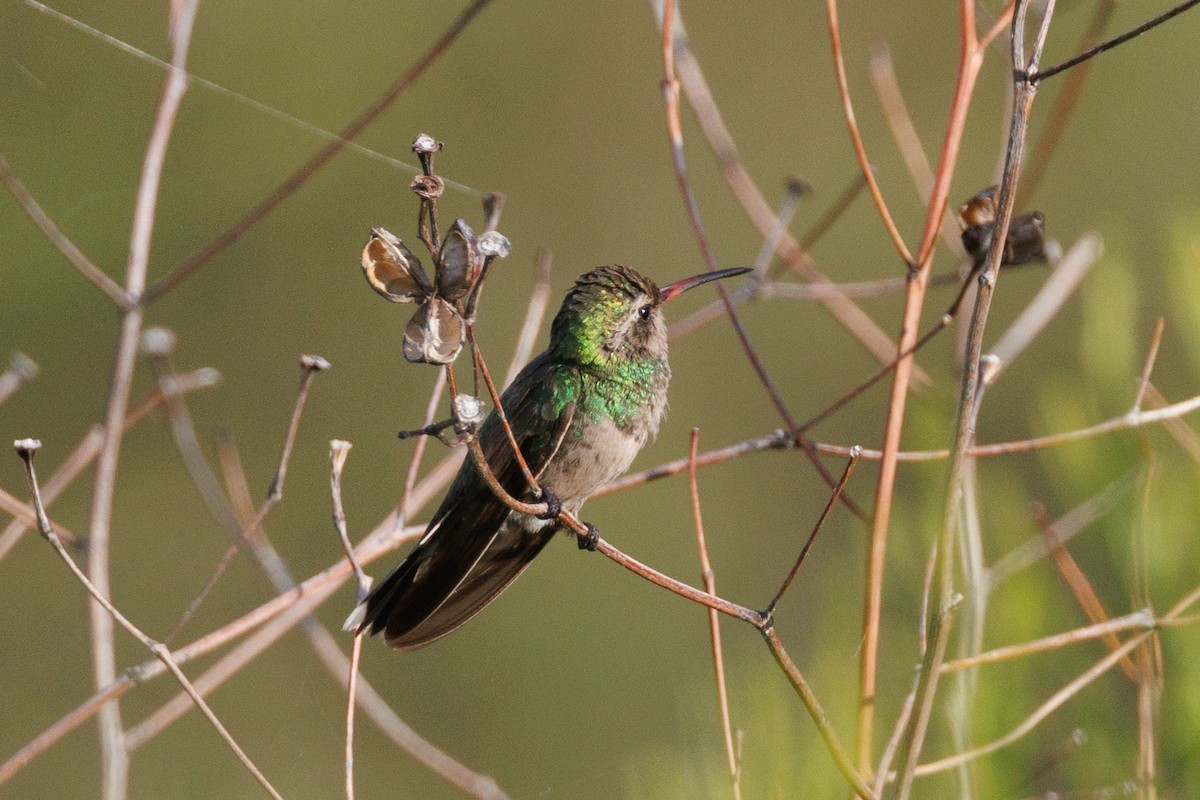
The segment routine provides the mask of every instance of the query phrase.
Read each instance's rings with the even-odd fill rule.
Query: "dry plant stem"
[[[1112,667],[1123,657],[1146,641],[1153,633],[1147,632],[1130,639],[1120,649],[1109,654],[1054,694],[1021,723],[1007,734],[989,743],[973,749],[918,766],[914,771],[915,777],[922,777],[949,770],[994,752],[1018,740],[1035,728],[1048,716],[1081,690]]]
[[[730,190],[760,234],[766,236],[774,223],[775,214],[742,163],[732,136],[723,121],[699,64],[689,46],[680,15],[676,12],[674,44],[677,74],[710,149],[717,160]],[[819,298],[830,314],[854,336],[882,363],[890,361],[896,350],[895,345],[874,320],[846,297],[832,291]],[[833,283],[817,269],[802,244],[786,232],[780,242],[779,256],[809,283],[828,285]],[[929,377],[917,368],[915,384],[930,385]],[[656,10],[661,10],[663,3],[656,0],[652,3]],[[665,16],[658,19],[661,26],[664,22]]]
[[[357,602],[362,603],[370,589],[370,580],[364,573],[355,556],[348,536],[341,490],[341,475],[352,443],[341,440],[334,440],[330,442],[332,518],[337,534],[356,577],[358,586]],[[353,764],[354,760],[354,715],[359,661],[363,636],[356,634],[353,641],[347,680],[347,705],[345,729],[345,787],[347,800],[354,800]]]
[[[928,204],[932,194],[934,182],[934,174],[912,120],[895,75],[890,52],[884,42],[874,48],[870,60],[871,80],[893,137],[922,203]],[[943,215],[940,224],[940,235],[943,242],[960,262],[967,262],[969,258],[963,247],[957,226],[950,215]]]
[[[345,730],[345,788],[347,800],[355,800],[353,775],[354,753],[354,715],[358,673],[358,667],[361,653],[362,635],[356,634],[353,641],[349,667],[348,686],[347,690],[348,696]]]
[[[1150,383],[1151,376],[1164,330],[1164,318],[1160,316],[1157,319],[1138,384],[1131,410],[1135,413],[1140,410]]]
[[[46,515],[33,463],[33,453],[42,446],[35,440],[21,440],[16,443],[17,450],[25,464],[27,476],[38,518],[38,530],[54,548],[56,552],[96,602],[128,632],[154,654],[176,678],[194,704],[198,707],[224,740],[264,789],[276,800],[283,800],[279,794],[233,738],[182,671],[166,646],[151,639],[117,610],[78,567],[60,542]]]
[[[696,239],[709,270],[717,270],[719,265],[709,243],[701,221],[698,205],[689,180],[683,150],[683,141],[679,110],[679,84],[675,74],[673,29],[675,17],[673,0],[665,0],[662,33],[663,77],[662,84],[667,132],[678,186]],[[717,282],[716,289],[750,363],[788,429],[796,430],[795,420],[753,346],[723,285]]]
[[[811,688],[786,651],[773,626],[768,625],[760,631],[773,655],[799,695],[818,729],[839,770],[850,784],[857,796],[866,800],[873,800],[876,796],[857,771],[837,736]]]
[[[948,496],[940,538],[937,582],[940,608],[947,609],[955,597],[953,584],[963,500],[963,485],[968,448],[973,443],[981,374],[982,340],[1012,214],[1018,172],[1024,147],[1028,117],[1038,87],[1026,77],[1036,71],[1054,9],[1054,0],[1047,3],[1032,55],[1026,60],[1024,28],[1027,3],[1019,0],[1014,14],[1012,56],[1016,84],[1014,95],[1004,177],[1000,185],[995,236],[979,279],[979,286],[970,323],[958,404],[956,410],[948,481]],[[914,768],[924,744],[924,737],[932,711],[945,649],[944,640],[929,649],[922,663],[922,680],[918,687],[915,711],[910,727],[909,741],[904,744],[907,753],[896,783],[898,800],[906,800],[910,791]],[[973,3],[963,2],[964,37],[974,40]],[[964,54],[972,49],[964,43]],[[970,16],[969,34],[966,19]]]
[[[196,657],[229,640],[235,632],[231,629],[238,624],[244,629],[249,618],[270,619],[267,623],[197,679],[196,685],[202,693],[211,692],[295,626],[302,623],[338,589],[351,572],[347,561],[342,559],[324,572],[276,598],[245,617],[179,651],[180,656]],[[426,741],[401,720],[371,686],[359,678],[358,703],[386,735],[421,763],[466,793],[484,800],[506,800],[506,796],[492,778],[473,772]],[[138,746],[157,734],[187,711],[186,698],[176,697],[128,733],[131,746]],[[390,520],[383,520],[357,550],[360,559],[368,562],[394,547]],[[328,644],[317,648],[318,655],[343,683],[348,680],[348,661],[330,635],[322,629]],[[404,538],[415,538],[424,532],[422,527],[404,530]],[[146,679],[160,674],[143,665]],[[431,494],[422,491],[421,505],[431,500]]]
[[[281,498],[288,464],[298,430],[300,420],[313,379],[316,373],[329,368],[329,363],[319,356],[304,355],[300,360],[302,378],[282,450],[279,466],[271,483],[266,499],[249,525],[244,526],[222,556],[206,583],[186,608],[165,640],[171,641],[187,623],[216,584],[234,558],[270,511]]]
[[[128,296],[125,290],[87,257],[58,227],[40,206],[20,180],[16,177],[4,156],[0,153],[0,179],[17,202],[47,238],[86,279],[111,298],[120,308],[127,309],[129,305]]]
[[[913,356],[909,352],[915,343],[932,263],[933,247],[938,233],[958,155],[969,104],[987,45],[976,36],[973,0],[962,0],[960,7],[960,57],[955,89],[927,210],[921,243],[914,261],[896,231],[892,236],[910,271],[897,352],[901,355],[895,368],[886,421],[880,471],[876,491],[872,530],[868,545],[863,610],[863,646],[860,654],[859,715],[856,746],[860,770],[865,772],[871,768],[883,575],[897,463],[907,393],[912,379]],[[841,95],[864,175],[869,170],[853,118],[841,51],[836,0],[827,0],[827,14]],[[881,195],[876,198],[882,214],[886,212]],[[1008,221],[996,239],[1002,242]]]
[[[1093,626],[1107,622],[1110,618],[1094,588],[1064,544],[1055,541],[1053,533],[1044,528],[1043,533],[1047,540],[1047,547],[1057,570]],[[1138,670],[1131,657],[1125,657],[1118,664],[1130,681],[1135,685],[1140,681]],[[1109,632],[1100,637],[1105,646],[1110,652],[1119,648],[1121,643],[1115,633]]]
[[[363,602],[370,588],[371,580],[365,573],[356,558],[348,534],[341,492],[341,477],[346,459],[352,446],[350,442],[333,439],[330,443],[331,474],[332,518],[334,526],[357,581],[357,602]]]
[[[914,692],[913,711],[908,724],[901,736],[897,754],[901,769],[895,782],[886,788],[883,797],[889,799],[907,800],[910,795],[914,773],[928,726],[938,676],[929,666],[940,663],[948,644],[953,618],[959,607],[961,598],[952,598],[950,604],[943,606],[934,619],[931,628],[932,640],[922,661]]]
[[[421,57],[383,93],[370,104],[349,124],[339,132],[337,138],[329,142],[294,172],[269,195],[232,226],[212,240],[201,250],[180,264],[146,291],[143,304],[151,303],[176,286],[236,241],[275,210],[282,202],[298,190],[382,114],[414,83],[432,66],[482,10],[489,4],[490,0],[473,0]]]
[[[1032,80],[1036,83],[1073,67],[1132,39],[1169,20],[1196,5],[1200,0],[1187,0],[1126,32],[1103,42],[1074,57],[1039,72]]]
[[[1050,448],[1119,431],[1139,428],[1150,424],[1178,422],[1181,417],[1200,409],[1200,395],[1172,404],[1163,404],[1154,409],[1131,411],[1089,427],[1030,439],[970,446],[965,453],[970,458],[993,457]],[[786,431],[778,431],[698,455],[697,466],[704,467],[721,463],[752,453],[770,450],[786,450],[796,446]],[[687,459],[676,459],[621,478],[600,489],[594,496],[609,494],[683,472],[688,468]],[[946,460],[950,454],[949,449],[924,451],[901,451],[896,454],[897,461],[915,463]],[[823,454],[848,458],[858,445],[840,445],[812,442],[813,449]],[[877,449],[859,448],[860,457],[869,460],[882,460],[883,452]],[[1200,443],[1194,448],[1200,454]],[[1156,391],[1150,386],[1151,397]]]
[[[356,702],[379,729],[397,745],[447,781],[478,797],[502,799],[506,797],[492,778],[472,772],[416,734],[390,707],[386,701],[361,675],[355,676]],[[319,658],[336,681],[344,686],[349,682],[353,667],[342,652],[340,643],[314,616],[309,615],[300,621],[300,627]],[[248,485],[235,447],[230,443],[220,449],[229,491],[240,519],[249,525],[255,513]],[[250,539],[251,548],[278,591],[284,593],[296,588],[295,579],[260,528],[259,534]],[[376,530],[384,530],[388,523],[385,519]],[[438,488],[438,480],[435,475],[431,482]],[[426,499],[431,497],[430,492],[424,492]]]
[[[49,506],[99,455],[104,439],[102,426],[94,426],[84,437],[71,454],[45,483],[43,490],[43,500]],[[202,369],[180,375],[171,386],[171,390],[183,394],[217,385],[218,377],[214,370]],[[150,393],[127,412],[122,429],[124,433],[163,404],[165,397],[161,387]],[[16,517],[0,534],[0,559],[4,558],[30,526],[25,520]],[[64,538],[60,528],[60,538]]]
[[[1136,774],[1140,800],[1157,800],[1157,759],[1156,726],[1163,685],[1161,646],[1161,636],[1152,636],[1145,645],[1137,649],[1136,654],[1139,680],[1137,684],[1138,754]],[[1151,489],[1156,470],[1156,459],[1145,437],[1141,437],[1147,453],[1147,468],[1142,487],[1140,512],[1134,522],[1130,539],[1131,563],[1133,579],[1130,591],[1131,605],[1152,608],[1150,592],[1149,566],[1145,551],[1146,533],[1155,524],[1151,519]],[[1149,368],[1153,360],[1152,355],[1147,361],[1147,368],[1144,372],[1148,379]],[[1155,331],[1161,333],[1162,322],[1160,317]]]
[[[741,774],[738,752],[735,746],[730,718],[719,616],[715,609],[708,608],[709,630],[717,695],[719,715],[734,799],[741,800],[740,778]],[[710,595],[716,595],[715,575],[709,559],[704,531],[695,464],[699,438],[699,428],[692,428],[689,451],[689,486],[704,588]]]
[[[1016,645],[1002,647],[965,658],[944,662],[940,668],[942,675],[990,664],[999,663],[1059,649],[1081,642],[1109,636],[1131,630],[1145,630],[1157,627],[1157,623],[1150,611],[1142,610],[1101,622]]]
[[[198,2],[191,0],[171,4],[168,33],[171,67],[167,74],[145,154],[131,228],[131,240],[124,287],[124,296],[131,301],[121,318],[104,419],[104,441],[97,460],[88,519],[89,543],[87,572],[99,598],[110,597],[109,560],[112,515],[123,423],[127,411],[135,359],[144,313],[139,301],[145,288],[158,192],[167,147],[179,106],[187,87],[184,69]],[[102,797],[106,800],[120,800],[127,795],[128,755],[123,740],[122,725],[118,703],[104,705],[98,716],[102,764]],[[98,599],[89,604],[94,680],[98,690],[116,679],[113,618]]]
[[[768,605],[764,613],[768,619],[772,619],[778,604],[792,583],[816,538],[845,487],[858,461],[862,449],[856,446],[851,448],[851,455],[842,475],[822,512],[800,552],[791,570]],[[694,458],[692,469],[694,474]]]
[[[839,20],[836,0],[827,0],[826,9],[838,88],[853,148],[864,178],[867,182],[870,193],[886,229],[903,261],[914,269],[916,264],[894,221],[875,177],[858,128],[850,95],[841,44]]]
[[[698,245],[709,269],[716,270],[719,265],[706,236],[695,197],[688,176],[683,150],[682,130],[679,111],[679,84],[675,74],[674,22],[676,17],[673,0],[665,0],[662,27],[663,80],[662,85],[667,132],[678,186]],[[718,283],[716,290],[749,362],[788,430],[797,431],[796,421],[754,347],[724,286]],[[801,435],[797,435],[796,441],[805,451],[809,459],[828,486],[835,486],[834,479],[817,457],[810,442]],[[865,522],[869,517],[844,495],[838,495],[856,517]]]
[[[216,478],[205,459],[187,403],[182,396],[171,388],[176,377],[168,348],[173,346],[173,335],[162,330],[148,329],[147,334],[162,332],[162,336],[143,336],[143,350],[147,351],[147,338],[152,341],[148,354],[158,373],[158,381],[166,399],[165,408],[175,442],[189,474],[200,493],[210,513],[216,521],[229,531],[239,531],[240,527]]]
[[[176,663],[182,665],[213,651],[278,617],[301,601],[315,606],[311,598],[329,596],[348,576],[351,570],[344,558],[331,567],[293,588],[283,592],[255,609],[172,653]],[[162,675],[167,669],[158,660],[151,660],[128,670],[34,739],[0,767],[0,784],[5,781],[69,732],[95,714],[105,704],[119,698],[137,684]],[[388,520],[378,526],[371,536],[357,549],[361,558],[371,561],[406,540],[418,537],[424,530],[419,527],[410,528],[396,535]],[[428,502],[432,493],[423,499]]]
[[[1023,207],[1029,198],[1034,196],[1062,139],[1063,133],[1078,104],[1091,72],[1092,62],[1086,62],[1068,74],[1046,118],[1048,123],[1027,157],[1023,170],[1021,186],[1017,196],[1017,207]],[[1101,0],[1096,5],[1086,30],[1081,36],[1077,50],[1085,51],[1100,41],[1117,6],[1117,0]]]

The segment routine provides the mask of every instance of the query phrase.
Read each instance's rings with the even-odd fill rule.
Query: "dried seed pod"
[[[375,228],[362,254],[362,265],[365,277],[373,289],[382,296],[396,303],[418,303],[433,292],[433,288],[417,257],[398,237],[383,228]]]
[[[464,220],[458,218],[442,242],[437,261],[436,277],[437,293],[448,301],[457,300],[466,294],[474,284],[479,272],[480,262],[479,254],[474,233]]]
[[[457,310],[447,301],[435,295],[431,295],[424,300],[407,325],[404,336],[403,349],[406,360],[415,363],[446,364],[454,361],[462,350],[464,339],[464,323]]]

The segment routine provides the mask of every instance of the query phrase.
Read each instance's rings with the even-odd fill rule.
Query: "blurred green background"
[[[552,311],[576,275],[599,263],[629,263],[664,283],[704,268],[678,196],[664,135],[659,38],[648,3],[537,3],[496,0],[432,69],[359,140],[365,146],[415,165],[407,145],[422,130],[446,142],[438,172],[473,189],[507,194],[501,228],[515,246],[490,283],[479,328],[493,367],[505,364],[520,325],[539,247],[554,253]],[[362,671],[415,729],[519,798],[728,797],[703,612],[561,539],[480,619],[431,648],[403,656],[366,641]],[[359,277],[358,254],[372,225],[415,238],[409,171],[347,151],[234,246],[149,310],[147,321],[178,332],[177,368],[216,367],[224,383],[190,400],[206,448],[217,426],[232,430],[260,499],[274,471],[296,387],[298,355],[318,352],[334,365],[314,386],[284,494],[265,527],[298,576],[312,575],[340,557],[329,518],[327,441],[353,441],[343,488],[352,538],[360,538],[395,506],[413,445],[394,433],[419,424],[435,372],[403,363],[399,340],[409,312],[378,299]],[[1198,13],[1190,13],[1101,59],[1032,206],[1045,212],[1049,234],[1068,245],[1087,230],[1103,235],[1107,252],[1080,292],[986,398],[978,438],[997,442],[1087,425],[1126,411],[1156,316],[1167,317],[1155,383],[1172,400],[1200,393],[1200,209]],[[163,71],[26,5],[0,4],[0,151],[53,219],[97,263],[122,280],[137,179]],[[816,3],[683,3],[693,47],[749,170],[774,204],[790,174],[813,184],[793,229],[802,231],[857,173],[835,89],[824,15]],[[188,66],[193,73],[327,131],[339,129],[420,55],[460,10],[462,3],[231,3],[201,3]],[[1197,467],[1160,428],[980,464],[987,557],[993,560],[1036,532],[1027,504],[1037,500],[1054,519],[1152,457],[1148,510],[1128,495],[1072,547],[1114,615],[1129,609],[1131,532],[1143,525],[1154,602],[1163,610],[1196,584]],[[42,367],[38,379],[0,407],[0,440],[40,436],[45,476],[102,416],[118,318],[111,304],[71,269],[6,193],[0,201],[0,355],[22,350]],[[234,222],[324,142],[315,133],[196,86],[183,104],[165,165],[150,274],[159,278]],[[229,540],[204,510],[161,417],[135,428],[122,447],[112,550],[114,602],[152,636],[164,636],[209,575]],[[85,595],[43,542],[29,535],[0,564],[0,758],[6,758],[92,692]],[[288,799],[341,795],[344,693],[293,632],[213,695],[213,708]],[[843,9],[843,35],[858,120],[901,230],[914,248],[925,213],[894,148],[866,75],[871,45],[886,40],[926,152],[939,150],[958,57],[956,3],[869,3]],[[699,482],[720,593],[754,607],[766,604],[828,496],[799,452],[758,454],[703,471]],[[1136,723],[1133,686],[1116,671],[1085,691],[1030,736],[979,765],[983,797],[1024,797],[1053,788],[1081,792],[1120,786],[1135,775]],[[779,613],[778,630],[848,744],[853,740],[864,528],[842,510],[834,514]],[[744,731],[744,797],[844,797],[845,789],[805,712],[752,629],[725,624],[733,725]],[[769,432],[781,423],[722,320],[673,346],[672,415],[635,469],[684,455],[692,426],[707,449]],[[745,325],[797,418],[811,416],[874,370],[874,360],[816,304],[775,301],[745,308]],[[902,467],[892,526],[879,706],[884,737],[912,675],[921,570],[944,505],[944,464]],[[262,792],[194,711],[133,756],[130,797],[259,797]],[[592,502],[585,512],[617,546],[683,580],[699,581],[686,481],[677,478]],[[1200,785],[1200,637],[1194,627],[1168,631],[1159,754],[1163,796],[1192,797]],[[981,672],[974,742],[993,740],[1103,653],[1095,643]],[[993,647],[1075,627],[1087,621],[1046,561],[996,591],[985,642]],[[954,205],[992,182],[1007,104],[1008,53],[988,51],[950,199]],[[723,265],[750,264],[762,242],[726,189],[691,117],[684,111],[688,163],[711,242]],[[904,274],[871,204],[861,198],[812,252],[821,270],[840,282]],[[0,789],[0,798],[98,797],[96,724],[88,722]],[[460,797],[360,719],[355,771],[361,797]],[[941,336],[919,358],[938,386],[911,403],[905,448],[947,445],[955,380],[952,335]],[[166,3],[63,2],[54,8],[151,54],[165,58]],[[273,596],[255,564],[240,556],[178,641],[190,641]],[[821,441],[878,446],[887,389],[877,388],[815,431]],[[1043,283],[1044,267],[1006,272],[991,317],[992,342]],[[1094,6],[1080,0],[1059,9],[1046,62],[1070,56]],[[136,724],[177,690],[161,677],[122,701],[125,726]],[[90,472],[52,510],[57,521],[78,532],[86,527]],[[1089,743],[1030,783],[1025,777],[1078,727]],[[483,224],[477,195],[448,191],[441,213]],[[890,335],[898,329],[900,298],[861,302]],[[1110,30],[1125,30],[1166,5],[1120,4]],[[877,471],[863,463],[848,491],[869,508]],[[1035,140],[1064,81],[1052,80],[1033,107]],[[17,458],[0,458],[0,486],[27,495]],[[319,614],[335,630],[354,601],[347,586]],[[140,645],[118,634],[118,669],[148,659]],[[937,711],[928,756],[948,753],[943,712]],[[671,306],[674,320],[714,297],[706,288]],[[932,323],[953,293],[932,290],[926,320]],[[947,796],[951,782],[918,783],[920,797]],[[135,397],[154,384],[149,366],[139,361]],[[379,578],[399,559],[394,553],[367,570]],[[935,270],[957,266],[942,248]]]

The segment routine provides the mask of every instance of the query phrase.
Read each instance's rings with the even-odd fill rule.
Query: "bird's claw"
[[[542,500],[545,502],[547,509],[544,513],[538,515],[538,519],[545,520],[554,520],[558,518],[562,511],[562,504],[558,497],[550,490],[545,487],[541,487]]]
[[[584,522],[587,532],[583,534],[577,534],[577,540],[579,549],[592,552],[596,551],[600,537],[598,528],[593,524],[588,522]]]

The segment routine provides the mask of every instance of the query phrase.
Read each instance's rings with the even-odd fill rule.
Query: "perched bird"
[[[673,283],[660,290],[650,279],[624,266],[603,266],[582,275],[570,290],[552,324],[549,347],[525,366],[500,398],[520,451],[542,488],[549,507],[577,514],[586,499],[603,485],[623,474],[645,443],[656,435],[666,409],[669,378],[667,330],[660,307],[684,291],[706,282],[742,274],[746,269],[718,270]],[[455,630],[488,605],[523,572],[560,526],[552,513],[540,518],[512,511],[488,487],[470,459],[462,467],[418,544],[389,576],[372,591],[346,622],[347,629],[372,634],[384,631],[386,644],[401,651],[419,648]],[[510,496],[536,503],[495,410],[480,427],[479,442],[492,472]]]

